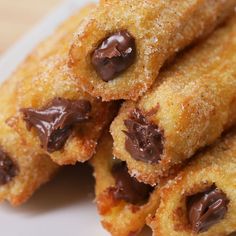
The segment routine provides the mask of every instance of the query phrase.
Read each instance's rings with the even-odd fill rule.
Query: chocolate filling
[[[124,131],[127,137],[125,144],[126,149],[130,154],[133,159],[149,163],[157,163],[160,161],[163,150],[163,136],[158,127],[148,122],[138,109],[135,109],[132,113],[130,119],[125,120],[124,123],[128,131]]]
[[[121,162],[116,164],[115,164],[112,169],[112,174],[115,179],[116,186],[113,190],[113,192],[115,199],[119,200],[123,200],[127,202],[135,205],[144,204],[148,199],[150,195],[150,194],[153,190],[153,188],[149,185],[142,183],[138,182],[135,178],[131,177],[128,172],[128,169],[125,162]]]
[[[224,193],[213,185],[213,186],[203,192],[195,194],[195,195],[188,197],[187,202],[188,218],[191,225],[193,231],[198,233],[207,231],[211,226],[215,224],[222,219],[223,219],[228,209],[228,205],[229,201]]]
[[[46,150],[51,153],[59,150],[63,148],[67,140],[71,134],[74,126],[79,123],[85,121],[89,119],[89,114],[92,108],[90,102],[86,100],[71,100],[60,98],[54,98],[48,105],[41,109],[37,109],[27,108],[21,110],[24,116],[23,118],[27,125],[28,131],[33,127],[35,128],[39,136],[41,143],[42,147]]]
[[[91,58],[92,64],[100,77],[103,81],[107,82],[114,79],[117,75],[124,71],[133,64],[136,55],[136,51],[135,40],[127,31],[118,31],[104,40],[93,53]]]
[[[236,236],[236,231],[231,233],[227,236]]]
[[[18,168],[14,163],[10,157],[4,152],[0,149],[0,185],[4,185],[11,181],[17,174],[18,172]]]

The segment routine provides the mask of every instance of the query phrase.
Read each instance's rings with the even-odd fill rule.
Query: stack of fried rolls
[[[179,236],[197,235],[212,236],[220,235],[228,236],[236,230],[236,131],[233,132],[203,153],[197,155],[191,163],[176,177],[174,181],[170,181],[161,191],[161,202],[154,218],[150,219],[149,223],[153,230],[155,236],[164,236],[168,235]]]
[[[154,236],[179,235],[227,236],[236,231],[236,128],[236,83],[236,17],[234,11],[236,0],[129,0],[125,1],[113,0],[101,0],[98,5],[90,4],[68,19],[48,38],[38,45],[22,63],[11,77],[0,86],[0,201],[7,200],[13,205],[19,205],[25,202],[39,186],[51,179],[62,166],[89,161],[94,170],[96,203],[102,224],[113,236],[129,236],[138,235],[146,224],[150,225]]]
[[[160,177],[167,175],[173,166],[178,165],[182,163],[200,149],[214,142],[226,130],[236,123],[236,69],[235,65],[236,61],[236,17],[234,17],[217,30],[205,41],[181,55],[178,58],[174,64],[169,66],[160,74],[158,79],[151,90],[150,90],[136,103],[128,101],[124,103],[118,115],[113,122],[111,127],[111,131],[114,141],[114,155],[123,161],[126,161],[131,175],[133,175],[139,180],[152,185],[157,184]]]
[[[71,164],[75,164],[77,161],[84,162],[91,158],[94,153],[99,138],[103,130],[113,118],[115,109],[114,103],[102,103],[100,99],[94,98],[85,92],[78,88],[74,79],[68,71],[66,64],[69,48],[73,35],[81,20],[87,16],[94,7],[94,5],[90,5],[73,16],[60,26],[58,30],[48,39],[41,43],[23,63],[22,67],[27,68],[27,72],[22,69],[15,96],[17,99],[18,112],[14,114],[14,119],[12,119],[11,126],[24,140],[24,142],[38,150],[43,151],[51,157],[53,161],[60,165]]]
[[[114,115],[115,109],[114,103],[103,103],[98,99],[92,97],[75,86],[75,82],[66,69],[66,60],[69,47],[74,32],[83,18],[86,17],[94,5],[89,5],[67,20],[58,28],[54,34],[39,45],[26,59],[19,67],[16,71],[0,88],[1,94],[0,98],[1,114],[0,125],[1,129],[0,136],[0,200],[8,199],[13,205],[18,205],[26,201],[39,186],[50,179],[59,168],[57,164],[73,164],[77,161],[83,162],[91,158],[95,151],[97,141],[101,134],[103,129],[108,125]]]
[[[120,161],[113,156],[112,151],[113,141],[111,135],[107,132],[105,132],[102,137],[98,146],[97,151],[90,163],[91,163],[94,169],[94,176],[96,184],[95,186],[96,202],[103,226],[114,236],[124,236],[137,235],[142,230],[146,223],[146,219],[149,215],[153,215],[159,205],[160,199],[160,193],[161,187],[165,185],[168,181],[174,178],[179,171],[177,167],[168,178],[163,178],[159,184],[159,186],[155,188],[149,185],[139,182],[133,177],[130,176],[125,162]]]
[[[139,183],[135,178],[129,176],[125,163],[117,160],[112,155],[112,139],[107,133],[102,137],[96,154],[91,162],[94,168],[94,175],[96,182],[96,200],[99,212],[101,216],[103,226],[114,236],[123,235],[121,236],[138,235],[147,220],[155,235],[165,236],[166,235],[197,235],[197,234],[210,236],[217,235],[229,235],[236,230],[235,216],[236,196],[235,190],[236,172],[236,161],[235,157],[236,147],[236,129],[221,140],[219,140],[198,155],[194,156],[188,164],[180,170],[178,175],[172,175],[162,181],[160,185],[154,188],[143,183]],[[157,209],[156,214],[152,213]]]
[[[91,16],[78,30],[78,35],[75,39],[70,51],[70,58],[69,65],[71,68],[73,76],[77,79],[78,84],[95,97],[100,97],[105,101],[121,99],[126,99],[135,100],[146,92],[154,82],[160,69],[164,63],[176,54],[180,50],[184,48],[193,42],[208,35],[214,28],[225,20],[225,18],[232,14],[236,4],[236,0],[229,0],[225,1],[219,0],[152,0],[128,0],[124,1],[116,0],[102,0]]]

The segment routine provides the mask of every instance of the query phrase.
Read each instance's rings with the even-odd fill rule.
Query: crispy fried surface
[[[7,200],[14,206],[19,205],[26,201],[33,193],[38,187],[49,180],[56,172],[59,168],[56,164],[52,162],[48,155],[41,152],[36,151],[25,143],[20,135],[19,135],[5,123],[10,121],[6,119],[16,110],[16,102],[15,104],[16,96],[16,86],[18,78],[13,76],[3,84],[0,88],[0,108],[1,112],[0,117],[0,147],[2,151],[6,152],[17,166],[18,168],[18,174],[8,183],[4,185],[0,186],[0,201]]]
[[[147,0],[143,1],[131,0],[124,1],[116,0],[109,1],[103,0],[90,17],[78,30],[78,35],[75,39],[70,52],[70,60],[69,65],[72,69],[73,74],[77,79],[77,83],[82,84],[83,88],[95,97],[100,97],[105,101],[121,99],[135,100],[150,88],[157,76],[160,69],[167,60],[180,50],[196,40],[203,37],[210,32],[229,15],[233,12],[234,7],[236,4],[235,0],[220,1],[210,0],[188,0],[184,1],[178,0]],[[104,38],[119,30],[128,30],[135,37],[137,48],[137,55],[135,63],[126,71],[113,80],[108,82],[102,81],[93,68],[91,62],[91,54]]]
[[[54,34],[39,45],[23,63],[16,73],[19,78],[16,94],[18,111],[15,115],[14,121],[10,124],[19,134],[27,145],[31,146],[41,151],[39,138],[34,129],[28,131],[22,115],[19,111],[22,108],[32,108],[39,109],[43,107],[56,97],[60,97],[68,99],[86,99],[90,101],[92,105],[92,109],[91,118],[88,122],[82,123],[76,126],[72,134],[65,144],[64,149],[50,154],[51,158],[57,163],[61,165],[66,164],[73,164],[77,161],[83,162],[89,159],[94,153],[97,142],[102,130],[111,120],[114,114],[114,107],[112,103],[103,103],[98,99],[92,97],[78,88],[78,84],[71,76],[67,69],[66,62],[68,56],[69,46],[73,33],[78,26],[82,19],[86,17],[94,5],[87,6],[81,11],[68,19],[58,28]]]
[[[136,103],[130,102],[126,102],[111,127],[111,131],[114,139],[114,155],[119,158],[127,162],[131,173],[141,181],[152,184],[157,183],[160,176],[167,174],[169,169],[174,165],[182,163],[186,159],[190,157],[199,149],[214,142],[224,131],[236,122],[236,69],[235,65],[236,61],[236,17],[233,17],[228,23],[218,30],[206,41],[186,52],[183,56],[178,59],[174,65],[166,69],[160,74],[159,79],[151,90]],[[127,130],[123,122],[129,117],[131,112],[135,107],[140,109],[148,120],[158,126],[164,135],[164,148],[161,157],[161,161],[157,164],[150,164],[134,160],[125,149],[125,141],[126,137],[122,130]]]
[[[155,190],[150,197],[149,201],[145,205],[141,206],[136,206],[128,203],[124,201],[119,201],[115,199],[109,189],[115,185],[115,181],[111,173],[111,169],[114,162],[112,152],[112,138],[107,133],[101,140],[96,154],[91,162],[94,168],[94,175],[96,182],[96,200],[98,209],[102,219],[102,223],[105,228],[114,236],[125,236],[134,235],[140,231],[144,227],[146,218],[149,214],[153,214],[158,206],[159,202],[159,189]]]
[[[225,236],[236,230],[236,223],[235,219],[236,213],[236,184],[236,141],[235,130],[229,135],[220,142],[216,143],[213,147],[206,152],[200,154],[181,173],[161,191],[161,203],[159,208],[156,213],[155,217],[151,219],[149,223],[153,230],[155,236],[162,236],[171,235],[175,236],[180,235],[182,236],[197,235],[192,232],[187,219],[186,206],[185,199],[186,201],[186,196],[190,196],[204,190],[212,184],[215,184],[218,188],[224,192],[229,200],[228,210],[224,218],[216,224],[211,227],[205,232],[198,235],[211,236],[220,235]]]

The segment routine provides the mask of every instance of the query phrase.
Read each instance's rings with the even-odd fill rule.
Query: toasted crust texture
[[[148,202],[144,205],[140,206],[136,206],[131,204],[124,201],[114,199],[113,194],[108,190],[115,186],[115,181],[111,173],[111,169],[114,162],[112,152],[112,140],[111,136],[107,132],[103,137],[98,147],[97,152],[91,162],[94,168],[94,175],[96,182],[96,201],[99,213],[101,217],[101,221],[104,227],[114,236],[126,236],[135,235],[142,230],[145,224],[146,218],[149,215],[153,215],[159,203],[159,189],[156,189],[151,195]]]
[[[17,174],[11,181],[4,185],[0,185],[0,202],[6,200],[10,202],[13,206],[17,206],[23,203],[43,184],[51,179],[60,168],[53,162],[51,160],[49,156],[41,152],[36,151],[25,143],[21,136],[9,127],[7,124],[12,121],[7,118],[16,111],[16,92],[16,85],[19,77],[12,77],[5,82],[0,88],[0,108],[1,112],[0,117],[0,147],[2,151],[6,153],[11,159],[18,169]]]
[[[125,1],[115,0],[110,1],[102,1],[87,20],[80,27],[70,51],[70,55],[69,66],[78,83],[82,85],[85,90],[96,97],[100,97],[105,101],[123,99],[136,100],[147,91],[154,82],[157,77],[159,71],[165,62],[177,52],[193,42],[207,35],[230,14],[232,13],[236,4],[236,0],[219,1],[211,0],[189,0],[185,1],[177,0],[129,0]],[[91,55],[103,39],[120,30],[126,30],[135,38],[137,51],[136,60],[133,65],[124,72],[108,83],[101,80],[94,69],[91,63]]]
[[[170,235],[177,236],[201,235],[208,236],[213,236],[217,235],[222,236],[228,235],[236,230],[236,223],[235,219],[236,213],[236,194],[235,190],[236,174],[236,141],[235,130],[220,142],[219,141],[211,148],[207,151],[197,155],[193,161],[172,181],[161,190],[161,203],[159,208],[156,213],[155,217],[149,219],[149,225],[152,227],[154,236]],[[228,210],[224,218],[216,224],[212,226],[205,232],[197,234],[192,231],[187,219],[186,202],[186,197],[193,195],[204,190],[213,184],[215,184],[217,188],[224,192],[229,200]]]
[[[38,46],[28,57],[22,64],[16,73],[19,78],[17,85],[16,96],[18,109],[14,116],[11,126],[22,138],[26,144],[33,147],[38,150],[42,151],[39,138],[34,129],[27,130],[25,121],[23,119],[23,115],[19,110],[23,108],[28,108],[41,109],[57,97],[74,100],[83,99],[90,101],[92,108],[89,121],[78,124],[74,129],[72,134],[67,141],[63,149],[49,154],[45,150],[45,153],[51,157],[53,161],[60,165],[70,164],[74,164],[78,161],[83,162],[91,158],[95,151],[97,141],[101,134],[103,128],[107,126],[113,117],[115,109],[114,103],[102,103],[100,99],[93,98],[89,95],[81,90],[76,82],[68,71],[66,64],[68,56],[69,46],[75,30],[83,19],[88,15],[90,11],[95,5],[91,4],[86,7],[67,20],[47,39]]]
[[[179,165],[194,154],[200,149],[214,142],[223,132],[236,123],[236,71],[235,67],[236,59],[235,53],[236,47],[236,17],[232,17],[226,24],[212,34],[210,38],[191,49],[178,58],[174,64],[169,66],[159,75],[159,79],[154,85],[137,103],[131,102],[125,102],[118,115],[112,124],[111,131],[114,141],[114,155],[127,163],[131,174],[136,176],[138,180],[154,185],[158,182],[159,178],[168,174],[169,170],[175,165]],[[124,124],[124,120],[129,119],[131,112],[137,107],[151,124],[155,124],[163,133],[163,151],[160,162],[156,164],[151,164],[134,160],[131,156],[125,149],[125,143],[126,137],[123,131],[127,129]]]

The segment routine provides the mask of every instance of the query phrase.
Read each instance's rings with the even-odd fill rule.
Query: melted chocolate
[[[122,163],[115,164],[112,169],[112,174],[115,179],[116,185],[113,192],[115,199],[119,200],[123,200],[132,204],[136,205],[145,203],[148,199],[153,189],[150,185],[147,185],[143,183],[138,182],[135,178],[131,177],[128,172],[128,169],[125,162],[120,162]]]
[[[149,163],[157,163],[160,161],[163,150],[163,136],[159,129],[156,125],[150,124],[141,113],[139,109],[134,110],[130,119],[124,121],[125,126],[127,127],[128,131],[124,131],[127,136],[125,145],[126,149],[130,154],[133,159]]]
[[[0,149],[0,185],[4,185],[11,181],[17,174],[18,173],[18,169],[17,167],[9,156],[4,152]]]
[[[42,147],[49,152],[57,151],[63,148],[67,140],[71,134],[74,126],[79,123],[85,121],[89,119],[89,114],[91,111],[91,105],[89,101],[85,100],[71,100],[60,98],[55,98],[45,107],[41,109],[34,109],[30,108],[22,109],[24,116],[24,120],[26,123],[29,130],[33,127],[35,128],[39,136],[41,143]]]
[[[211,188],[205,191],[189,197],[187,201],[188,215],[189,221],[192,227],[192,230],[198,233],[201,232],[207,231],[211,226],[215,224],[222,219],[223,219],[228,209],[227,207],[229,202],[229,201],[224,193],[213,185]]]
[[[126,31],[119,31],[104,40],[92,54],[92,64],[99,75],[103,81],[107,82],[114,79],[117,75],[124,71],[134,63],[136,52],[135,39]]]
[[[233,232],[227,236],[236,236],[236,231],[234,232]]]

